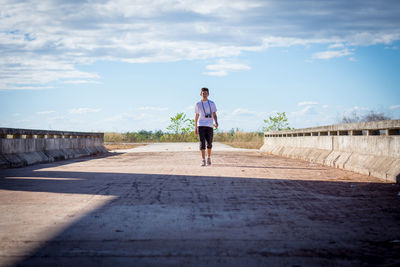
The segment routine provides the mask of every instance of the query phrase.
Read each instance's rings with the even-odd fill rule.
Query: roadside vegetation
[[[194,134],[195,123],[194,119],[187,118],[186,114],[182,113],[177,113],[176,115],[170,118],[170,124],[164,133],[162,130],[152,131],[142,130],[135,132],[118,133],[112,132],[106,132],[104,138],[106,148],[110,150],[115,149],[125,149],[132,148],[139,145],[145,145],[146,143],[163,142],[198,142],[198,137]],[[232,129],[229,131],[221,131],[217,128],[214,133],[214,141],[223,143],[233,147],[255,149],[259,149],[263,144],[263,131],[270,130],[275,130],[290,129],[285,112],[270,116],[268,120],[264,120],[265,125],[260,132],[245,132],[238,129]]]
[[[345,115],[344,114],[341,120],[339,120],[339,123],[351,123],[364,122],[368,122],[386,120],[391,120],[392,118],[388,115],[382,112],[378,112],[373,110],[371,110],[364,114],[361,114],[355,111],[354,110],[351,114]]]
[[[237,130],[232,129],[231,131],[227,132],[217,132],[214,137],[214,141],[223,143],[229,145],[233,147],[242,148],[254,149],[258,149],[262,146],[264,141],[263,138],[263,132],[245,132]]]
[[[104,136],[105,147],[109,150],[134,148],[140,145],[145,145],[146,143],[163,142],[198,142],[197,136],[190,134],[184,134],[162,133],[160,130],[155,132],[142,130],[138,132],[117,133],[113,132],[106,132]],[[235,147],[244,148],[259,149],[263,144],[263,132],[245,132],[233,129],[228,132],[216,132],[214,135],[214,141],[223,143]],[[160,137],[160,132],[163,134]]]
[[[194,119],[188,118],[185,113],[178,113],[170,119],[170,123],[165,132],[161,130],[153,131],[142,130],[135,132],[118,133],[112,132],[106,132],[104,137],[105,147],[110,150],[119,149],[127,149],[132,148],[149,143],[160,142],[197,142],[198,138],[194,133],[195,123]],[[238,129],[232,129],[229,131],[221,131],[215,128],[214,135],[214,141],[223,143],[235,147],[242,148],[259,149],[263,144],[263,132],[268,131],[274,131],[295,129],[289,126],[288,119],[285,112],[277,113],[265,120],[262,129],[258,132],[245,132]],[[344,123],[365,122],[391,119],[391,117],[383,113],[374,111],[370,111],[362,115],[354,112],[349,115],[345,115],[337,122]]]

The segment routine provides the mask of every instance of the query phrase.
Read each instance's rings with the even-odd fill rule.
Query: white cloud
[[[84,108],[73,108],[75,109],[70,109],[69,112],[71,114],[80,114],[93,113],[100,112],[101,109]]]
[[[351,52],[347,49],[344,49],[342,50],[327,51],[314,53],[312,57],[315,59],[328,59],[347,56],[353,54],[353,52]]]
[[[400,36],[399,32],[385,33],[381,32],[377,33],[371,32],[360,32],[348,37],[349,41],[354,45],[367,45],[386,44],[390,44],[397,40],[399,40]]]
[[[241,107],[234,110],[229,110],[219,109],[217,113],[219,118],[220,128],[223,131],[227,131],[233,128],[235,129],[237,128],[241,130],[252,131],[257,131],[261,129],[263,122],[263,120],[276,113],[275,111],[267,112],[261,112]]]
[[[291,127],[302,127],[300,128],[309,127],[313,127],[322,125],[326,125],[333,124],[335,119],[335,115],[332,115],[332,109],[327,109],[329,105],[321,105],[323,106],[315,105],[304,106],[301,110],[290,112],[288,115],[288,119]]]
[[[344,48],[344,44],[340,43],[336,43],[331,45],[327,48],[329,49]]]
[[[186,0],[144,0],[130,1],[126,0],[82,1],[24,1],[2,0],[0,18],[0,46],[3,53],[0,54],[0,90],[31,90],[56,87],[60,83],[74,84],[87,83],[99,83],[101,78],[98,74],[79,70],[78,65],[91,64],[97,61],[119,61],[136,63],[151,62],[168,62],[184,60],[226,59],[225,64],[219,63],[207,66],[208,75],[224,76],[233,71],[250,70],[249,66],[237,63],[228,63],[230,57],[237,56],[246,51],[259,51],[272,47],[287,47],[296,45],[331,44],[330,49],[340,49],[342,44],[353,46],[357,45],[390,44],[400,39],[400,25],[397,19],[398,1],[365,1],[355,4],[347,0],[327,1],[322,4],[307,0],[298,0],[289,4],[285,1],[239,0],[204,1]],[[339,51],[327,51],[314,54],[314,58],[323,59],[352,55],[352,51],[344,49]]]
[[[200,1],[192,0],[187,0],[185,1],[179,1],[175,3],[183,9],[192,11],[199,14],[203,14],[207,15],[212,14],[219,14],[219,16],[224,16],[224,17],[235,14],[237,12],[241,12],[253,9],[253,8],[257,8],[267,5],[263,2],[251,1],[239,1],[221,0],[217,1],[211,0]]]
[[[61,123],[66,121],[70,121],[74,119],[70,118],[68,118],[64,116],[54,116],[56,117],[51,117],[47,119],[47,122],[51,123],[55,123],[57,122]],[[76,119],[73,121],[76,122]]]
[[[303,110],[292,112],[291,114],[292,116],[297,117],[313,115],[318,115],[319,113],[315,107],[313,106],[307,106],[302,109]]]
[[[99,81],[89,80],[66,80],[68,81],[64,81],[63,83],[68,84],[100,84],[100,82]]]
[[[150,130],[156,130],[160,129],[165,131],[170,121],[169,117],[165,114],[160,116],[156,116],[149,114],[143,113],[135,114],[128,112],[123,112],[119,114],[115,114],[100,120],[96,122],[97,128],[104,129],[101,131],[104,131],[105,126],[107,131],[126,132],[138,131],[143,129]]]
[[[218,60],[216,64],[214,64],[206,66],[207,71],[208,70],[212,70],[209,72],[205,72],[203,73],[207,75],[218,76],[224,76],[228,75],[229,72],[250,70],[252,68],[248,66],[243,64],[237,63],[228,62],[224,60]]]
[[[400,109],[400,105],[392,105],[394,106],[390,106],[391,111],[392,110],[396,109]]]
[[[41,115],[45,115],[55,113],[55,111],[51,110],[49,111],[42,111],[36,112],[36,114]]]
[[[318,105],[318,102],[308,101],[303,101],[305,102],[300,102],[299,101],[298,106],[311,105]]]
[[[351,108],[350,111],[368,111],[371,109],[364,107],[355,106]]]

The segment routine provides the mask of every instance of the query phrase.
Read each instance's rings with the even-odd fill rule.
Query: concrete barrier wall
[[[325,165],[349,170],[364,174],[374,176],[392,182],[400,182],[400,120],[389,120],[385,121],[342,124],[292,130],[264,132],[264,144],[261,150],[272,154],[305,160]]]
[[[9,167],[20,167],[37,163],[50,162],[57,160],[61,160],[103,153],[107,152],[103,145],[104,137],[103,133],[74,132],[60,131],[33,130],[27,129],[0,128],[0,167],[6,168]]]

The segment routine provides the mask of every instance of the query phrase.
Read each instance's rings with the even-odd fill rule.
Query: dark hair
[[[201,88],[202,93],[203,91],[207,91],[209,94],[209,89],[205,87]]]

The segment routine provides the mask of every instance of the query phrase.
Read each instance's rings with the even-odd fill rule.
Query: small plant
[[[188,125],[189,122],[190,124],[190,119],[187,118],[185,113],[181,112],[183,113],[177,113],[175,116],[171,117],[170,118],[171,124],[167,127],[167,131],[168,130],[175,134],[180,134],[189,132],[190,128]]]
[[[289,130],[293,128],[289,127],[288,118],[286,117],[286,113],[284,112],[281,113],[277,112],[275,116],[270,116],[268,120],[264,120],[265,125],[266,124],[263,128],[263,131],[270,131]]]
[[[194,132],[195,125],[195,121],[196,120],[187,118],[186,114],[182,112],[183,113],[178,113],[174,116],[169,118],[171,122],[170,124],[167,128],[167,130],[171,133],[165,134],[163,140],[168,141],[172,141],[172,142],[176,141],[193,142],[197,141],[197,138]]]

